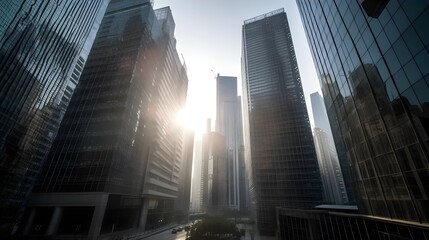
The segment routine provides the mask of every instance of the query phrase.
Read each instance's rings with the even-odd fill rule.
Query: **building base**
[[[48,237],[51,239],[70,239],[70,235],[75,239],[109,239],[113,237],[124,237],[134,235],[149,230],[156,229],[171,223],[174,219],[173,200],[149,198],[96,192],[88,193],[59,193],[33,194],[30,200],[22,223],[19,230],[19,235],[24,238],[41,239]]]

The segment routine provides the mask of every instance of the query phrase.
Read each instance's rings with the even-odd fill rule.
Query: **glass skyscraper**
[[[196,212],[201,212],[202,210],[202,195],[203,191],[202,189],[203,185],[202,180],[203,175],[202,174],[203,152],[202,139],[195,139],[193,157],[193,167],[191,189],[191,196],[190,211],[195,213]]]
[[[244,152],[242,124],[241,97],[237,97],[237,77],[220,76],[219,73],[216,78],[216,126],[215,131],[225,136],[225,148],[227,167],[225,170],[227,173],[227,188],[228,208],[238,210],[245,210],[245,196],[244,191],[245,186],[243,169],[244,161]]]
[[[57,132],[63,116],[80,76],[107,5],[108,1],[103,0],[85,1],[81,0],[71,1],[41,1],[7,0],[0,3],[0,160],[0,234],[10,234],[13,228],[19,221],[19,216],[23,209],[25,200],[29,195],[43,165]]]
[[[310,208],[318,204],[322,201],[323,190],[307,111],[296,59],[290,31],[285,11],[280,9],[245,21],[242,30],[242,53],[243,103],[244,133],[246,150],[246,165],[250,178],[250,194],[254,203],[258,228],[261,235],[273,235],[275,230],[275,207]]]
[[[320,81],[340,161],[346,181],[351,181],[355,186],[357,201],[360,213],[390,220],[395,219],[422,227],[429,222],[429,47],[429,34],[428,30],[429,14],[429,1],[385,1],[379,0],[371,1],[297,0]]]
[[[123,237],[128,234],[158,228],[171,222],[174,216],[174,206],[182,204],[175,199],[184,200],[179,191],[188,191],[180,188],[181,174],[181,168],[189,163],[183,163],[183,159],[188,159],[183,130],[177,121],[177,115],[184,106],[186,98],[188,81],[185,67],[178,56],[174,34],[175,25],[169,7],[153,10],[150,1],[111,0],[107,9],[75,92],[72,98],[37,185],[29,201],[21,233],[27,236],[47,236],[70,235],[93,239],[103,236],[108,238]]]

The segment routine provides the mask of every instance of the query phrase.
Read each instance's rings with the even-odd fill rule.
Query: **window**
[[[387,64],[390,69],[392,73],[396,73],[399,70],[401,66],[397,58],[397,57],[394,52],[393,49],[391,49],[385,54],[385,58],[387,62]]]
[[[405,65],[411,58],[411,55],[407,47],[402,39],[403,38],[398,38],[398,40],[394,43],[393,47],[395,52],[398,57],[399,61],[400,61],[401,65]]]
[[[401,70],[402,71],[398,71],[394,76],[394,80],[398,89],[398,91],[402,93],[404,91],[410,86],[410,84],[403,71]]]
[[[415,59],[416,63],[423,75],[424,76],[428,74],[429,74],[429,54],[427,50],[426,49],[422,51],[415,57]]]
[[[418,68],[416,62],[412,60],[404,67],[404,71],[407,76],[410,83],[413,84],[422,78],[422,76]]]

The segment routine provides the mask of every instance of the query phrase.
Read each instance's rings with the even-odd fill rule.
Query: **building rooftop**
[[[244,24],[248,24],[256,21],[261,20],[265,18],[267,18],[277,14],[284,13],[284,8],[281,8],[276,10],[257,16],[258,17],[254,17],[250,19],[245,20],[244,23]]]

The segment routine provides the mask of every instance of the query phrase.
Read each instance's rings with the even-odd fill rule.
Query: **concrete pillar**
[[[96,204],[94,211],[89,231],[88,235],[88,239],[97,239],[100,234],[101,229],[104,216],[108,200],[108,194],[107,194],[102,197],[102,202],[101,200],[97,206]]]
[[[36,212],[36,210],[34,207],[31,211],[25,226],[23,233],[24,235],[28,234],[34,221],[35,216]]]
[[[143,204],[141,210],[139,224],[139,230],[140,228],[143,232],[145,230],[145,226],[147,218],[148,209],[149,205],[149,200],[145,198],[144,200],[143,198]]]
[[[47,230],[46,235],[55,235],[58,229],[59,224],[62,216],[63,208],[61,207],[55,207]]]

